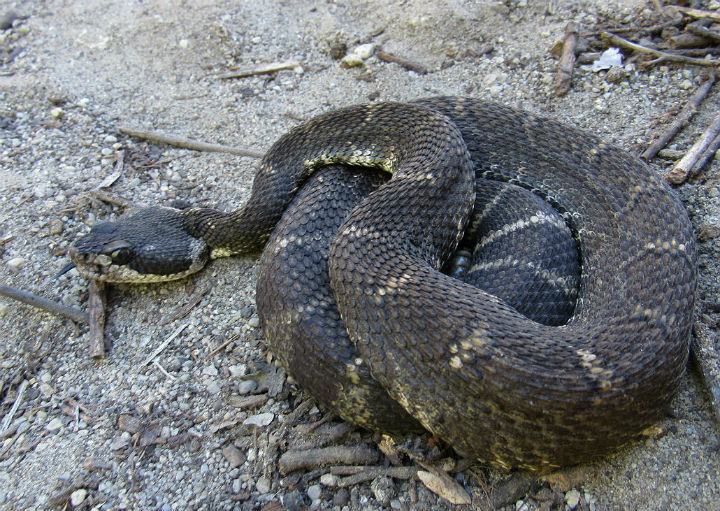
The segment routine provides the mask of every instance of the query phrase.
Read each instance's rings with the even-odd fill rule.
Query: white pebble
[[[575,509],[579,503],[580,499],[580,493],[577,489],[572,489],[566,493],[565,498],[567,504],[570,509]]]
[[[353,53],[363,60],[367,59],[373,55],[375,50],[375,43],[368,43],[357,46],[354,50]]]
[[[321,476],[320,479],[321,484],[331,487],[337,486],[339,479],[339,477],[335,475],[330,473],[326,473]]]
[[[271,488],[271,484],[269,479],[266,477],[260,477],[256,483],[256,488],[259,492],[264,494],[269,492]]]
[[[63,421],[59,418],[55,418],[49,422],[45,427],[46,431],[52,432],[56,431],[62,428],[64,424],[63,425]]]
[[[26,261],[24,258],[20,257],[16,257],[11,259],[6,263],[10,270],[14,271],[18,271],[25,263]]]
[[[202,374],[210,376],[217,376],[218,374],[218,369],[213,365],[211,364],[202,369]]]
[[[322,494],[322,488],[320,485],[314,484],[316,485],[311,485],[307,490],[307,494],[308,496],[313,502],[319,500]]]
[[[273,420],[274,418],[274,413],[270,412],[257,414],[247,418],[243,423],[245,425],[268,426]]]
[[[70,498],[70,502],[73,507],[77,507],[84,502],[87,496],[88,492],[86,489],[78,489],[71,494]]]

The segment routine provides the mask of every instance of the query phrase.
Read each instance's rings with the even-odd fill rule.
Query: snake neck
[[[208,208],[193,208],[183,212],[183,228],[189,234],[204,241],[211,250],[210,255],[213,259],[235,255],[249,255],[261,252],[273,228],[279,217],[246,205],[246,206],[232,212],[225,212]]]

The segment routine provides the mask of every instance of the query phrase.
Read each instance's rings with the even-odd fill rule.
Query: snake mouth
[[[69,248],[68,252],[71,262],[68,266],[67,271],[75,267],[80,274],[89,279],[110,283],[151,283],[164,282],[182,279],[198,271],[204,267],[205,259],[198,259],[181,271],[167,274],[143,273],[134,269],[128,264],[118,264],[112,257],[105,254],[83,253],[74,245]]]

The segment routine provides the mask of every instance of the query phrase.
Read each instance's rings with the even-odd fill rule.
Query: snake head
[[[166,281],[180,279],[201,269],[208,262],[209,248],[204,241],[188,234],[184,228],[184,218],[180,209],[161,207],[154,207],[139,210],[114,222],[100,222],[93,226],[88,234],[75,241],[68,250],[69,258],[80,273],[88,278],[108,282],[142,283]]]

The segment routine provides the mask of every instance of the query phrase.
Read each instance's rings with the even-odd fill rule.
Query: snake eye
[[[131,254],[129,243],[123,240],[116,240],[104,246],[103,253],[111,258],[113,264],[120,265],[126,264],[130,260]]]
[[[110,255],[114,263],[120,265],[127,263],[130,257],[129,249],[125,248],[120,248],[122,249],[117,249],[113,251]]]

